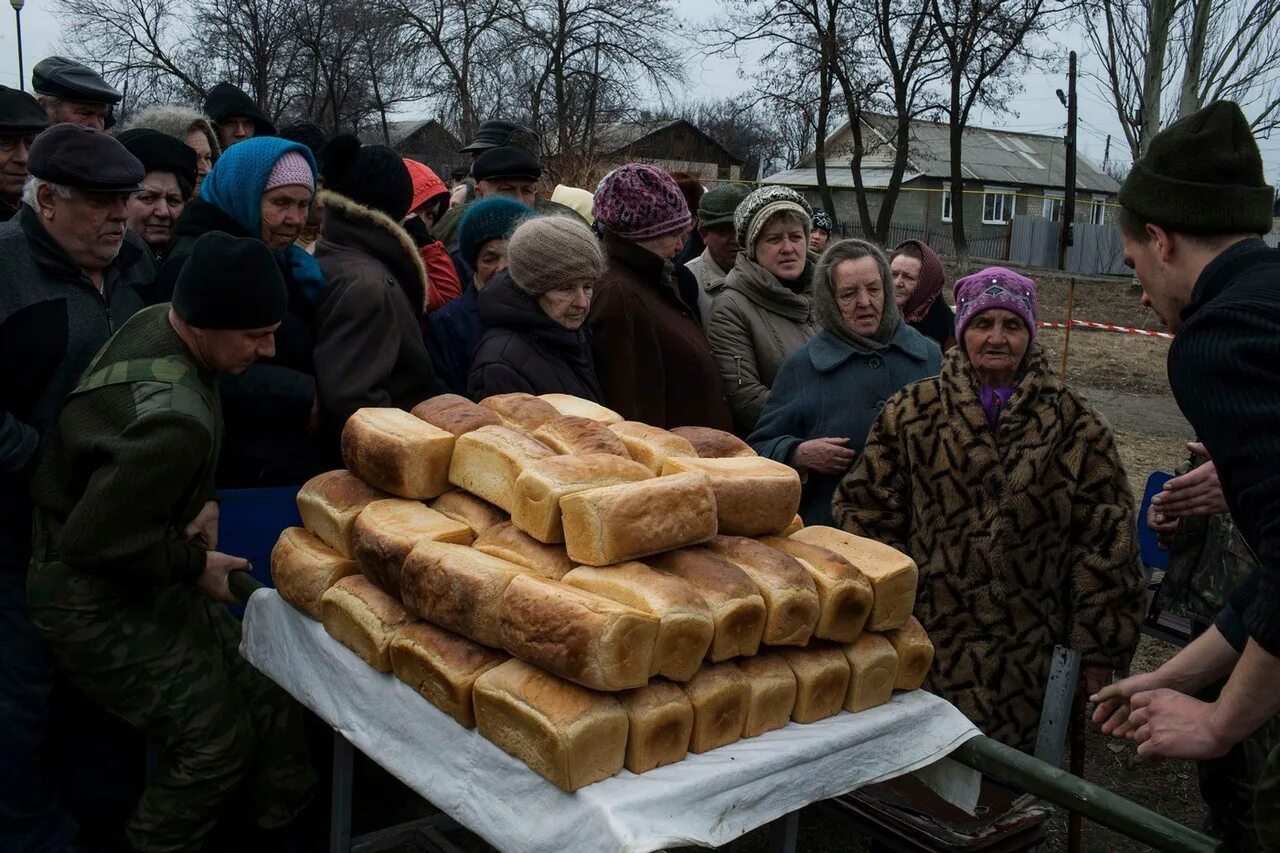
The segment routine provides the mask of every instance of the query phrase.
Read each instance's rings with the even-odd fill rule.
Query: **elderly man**
[[[145,174],[142,165],[109,135],[64,123],[44,131],[33,142],[27,164],[31,174],[24,193],[24,206],[12,220],[0,225],[0,358],[11,367],[0,374],[0,697],[0,807],[0,837],[22,850],[62,849],[71,833],[43,772],[39,759],[53,674],[44,645],[28,621],[25,604],[25,581],[30,552],[31,508],[27,484],[38,444],[55,420],[63,400],[99,348],[143,303],[134,288],[154,272],[145,246],[125,229],[127,202]]]
[[[737,208],[750,192],[750,186],[743,184],[727,184],[705,193],[699,203],[697,220],[699,233],[705,246],[703,253],[684,264],[694,275],[699,284],[698,305],[704,329],[708,326],[713,299],[723,289],[727,275],[733,268],[741,247],[737,245],[734,215]]]
[[[41,61],[33,68],[32,87],[37,94],[39,102],[45,110],[50,124],[71,123],[101,131],[110,127],[112,120],[110,115],[112,107],[121,101],[122,95],[90,68],[66,58],[54,56]]]
[[[213,120],[218,134],[221,150],[225,151],[234,144],[256,136],[276,136],[276,128],[249,95],[229,82],[222,82],[213,87],[208,93],[202,111]]]
[[[49,125],[44,112],[34,97],[24,92],[0,86],[0,222],[8,221],[16,214],[20,205],[22,191],[28,177],[28,160],[30,148],[36,135]]]

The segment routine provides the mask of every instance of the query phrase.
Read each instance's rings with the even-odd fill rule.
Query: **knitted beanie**
[[[1015,313],[1026,326],[1033,341],[1036,334],[1038,311],[1036,284],[1030,279],[1003,267],[989,267],[971,275],[958,279],[955,284],[956,316],[956,339],[962,342],[967,325],[979,314],[992,309],[1003,309]]]
[[[318,125],[309,121],[303,121],[288,125],[282,128],[278,135],[282,138],[305,145],[314,155],[319,153],[323,148],[327,138],[322,128]]]
[[[187,324],[202,329],[247,330],[266,328],[282,321],[288,308],[289,296],[280,268],[271,252],[261,240],[247,237],[239,238],[217,231],[209,231],[196,240],[188,262],[184,264],[176,280],[172,301],[173,310]]]
[[[354,135],[342,135],[331,140],[322,150],[320,170],[326,188],[359,204],[380,212],[399,223],[408,214],[413,194],[413,182],[402,159],[393,149],[383,145],[362,145]]]
[[[681,190],[670,174],[654,166],[642,164],[626,164],[607,174],[599,184],[595,193],[593,210],[596,220],[622,240],[639,241],[678,233],[688,230],[692,223],[692,216]]]
[[[463,258],[474,268],[484,244],[492,240],[509,238],[521,220],[535,214],[532,208],[506,197],[495,196],[476,201],[468,205],[460,221],[457,233],[459,249]]]
[[[1192,234],[1268,233],[1272,227],[1274,192],[1265,182],[1261,156],[1248,123],[1237,103],[1219,100],[1169,126],[1153,138],[1146,154],[1136,163],[1121,187],[1118,199],[1122,207],[1140,219],[1177,231]]]
[[[734,220],[738,244],[751,260],[756,260],[755,244],[767,221],[776,214],[785,211],[796,213],[803,219],[806,241],[811,227],[812,213],[810,206],[799,193],[787,187],[779,186],[764,186],[750,193],[736,209]]]
[[[721,225],[734,226],[734,216],[737,208],[751,191],[746,184],[728,184],[711,190],[703,195],[698,209],[699,227],[706,228]]]
[[[295,150],[287,152],[277,160],[268,177],[263,189],[264,193],[283,186],[302,186],[314,191],[314,179],[311,165],[302,154]]]
[[[586,281],[597,282],[606,268],[604,254],[591,229],[578,218],[567,215],[549,215],[528,220],[519,225],[511,236],[508,246],[508,271],[517,288],[532,296],[538,296],[561,285]]]
[[[813,209],[811,220],[811,230],[814,229],[825,231],[829,234],[833,229],[834,225],[830,215],[824,209]]]
[[[310,166],[312,161],[310,151],[300,144],[272,136],[257,136],[238,143],[222,154],[201,184],[200,194],[203,201],[216,207],[235,221],[250,235],[258,235],[261,231],[261,200],[267,181],[278,162],[290,152],[296,152]]]

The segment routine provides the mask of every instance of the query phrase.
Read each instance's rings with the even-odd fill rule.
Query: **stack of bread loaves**
[[[883,704],[895,689],[919,689],[932,660],[932,645],[912,614],[918,570],[908,557],[882,544],[826,527],[803,528],[796,515],[801,481],[790,467],[762,458],[727,432],[695,428],[668,431],[623,419],[594,403],[563,395],[507,394],[474,403],[452,394],[433,398],[412,410],[364,409],[351,416],[341,438],[346,469],[316,476],[297,495],[304,527],[283,531],[271,559],[279,594],[379,671],[394,674],[462,725],[472,728],[568,792],[626,769],[638,773],[768,731]]]

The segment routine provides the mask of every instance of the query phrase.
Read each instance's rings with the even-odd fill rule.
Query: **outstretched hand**
[[[1209,516],[1229,512],[1214,463],[1210,461],[1187,473],[1172,479],[1165,484],[1162,492],[1152,498],[1152,509],[1160,522],[1190,516]],[[1198,443],[1191,443],[1186,446],[1191,453],[1207,456],[1204,446]]]

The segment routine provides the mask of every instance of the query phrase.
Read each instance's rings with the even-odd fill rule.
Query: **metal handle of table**
[[[949,757],[998,781],[1079,813],[1093,821],[1160,850],[1175,853],[1213,853],[1222,849],[1220,842],[1202,833],[1197,832],[1108,790],[987,737],[979,736],[969,740],[952,753]]]
[[[229,590],[239,603],[246,605],[253,592],[265,587],[246,570],[237,570],[229,573],[227,577]]]

